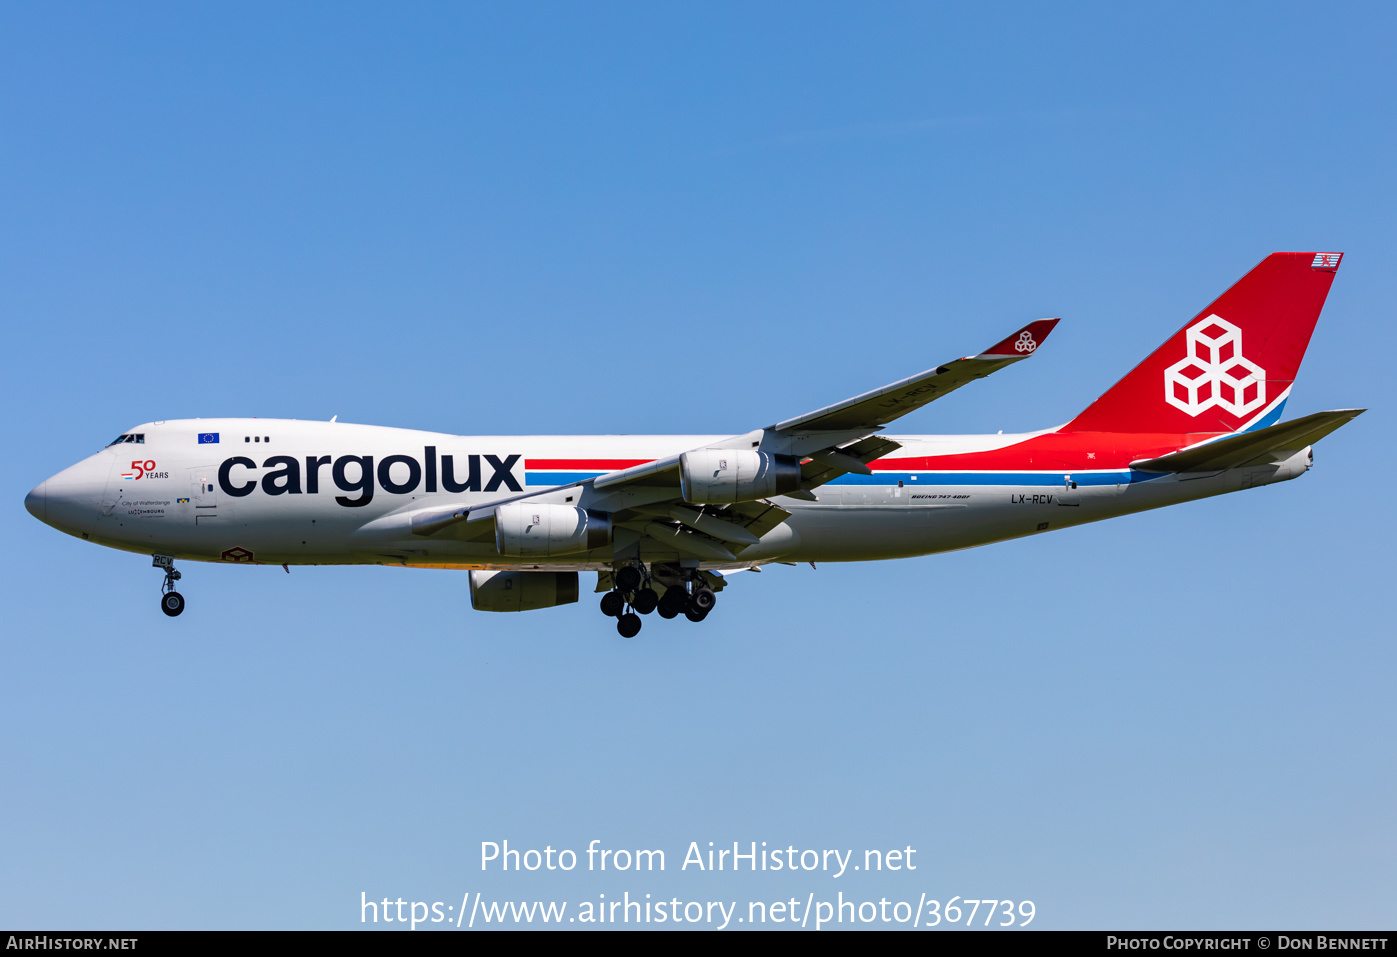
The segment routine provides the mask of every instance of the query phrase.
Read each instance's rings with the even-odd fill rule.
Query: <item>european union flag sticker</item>
[[[219,444],[219,433],[202,433],[198,435],[198,444]]]

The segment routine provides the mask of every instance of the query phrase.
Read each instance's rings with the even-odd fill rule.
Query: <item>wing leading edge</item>
[[[769,428],[775,431],[866,429],[871,431],[924,406],[975,379],[981,378],[1032,355],[1060,320],[1053,318],[1034,321],[977,355],[960,359],[816,411],[784,421]]]
[[[764,429],[727,439],[708,447],[728,449],[756,449],[774,454],[796,455],[816,460],[823,468],[802,468],[802,486],[807,490],[848,472],[868,473],[867,464],[899,447],[896,443],[852,448],[845,444],[864,439],[893,421],[920,408],[974,380],[982,378],[1032,355],[1060,320],[1053,318],[1038,320],[1024,326],[976,356],[960,358],[913,376],[821,409],[774,424]],[[593,482],[596,489],[616,487],[632,482],[677,484],[681,454],[598,476]]]
[[[869,474],[868,464],[900,447],[896,442],[875,435],[889,423],[969,383],[1031,356],[1060,320],[1053,318],[1031,322],[977,355],[961,358],[825,408],[699,448],[568,485],[503,498],[483,505],[437,507],[416,513],[405,520],[414,535],[431,536],[464,521],[468,528],[457,532],[458,537],[485,538],[499,506],[526,500],[540,504],[574,503],[576,507],[610,514],[617,528],[628,528],[677,550],[707,560],[732,560],[792,514],[766,499],[779,495],[814,501],[813,489],[849,472]],[[680,467],[688,455],[726,451],[782,460],[787,482],[779,492],[737,501],[699,506],[684,500]]]

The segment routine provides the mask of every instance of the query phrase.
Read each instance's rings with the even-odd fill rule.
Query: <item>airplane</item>
[[[254,564],[375,564],[468,570],[472,606],[481,611],[518,612],[578,602],[580,571],[596,571],[601,610],[627,639],[639,634],[643,614],[703,621],[733,572],[781,564],[898,559],[978,546],[1296,478],[1313,465],[1312,445],[1366,410],[1340,409],[1279,421],[1343,253],[1280,252],[1271,254],[1069,423],[1040,431],[1007,435],[886,435],[890,423],[980,378],[1034,356],[1059,320],[1036,319],[985,350],[818,410],[739,435],[462,436],[346,423],[244,418],[155,421],[132,427],[101,450],[40,483],[24,501],[35,518],[86,541],[150,556],[164,575],[160,608],[171,618],[185,610],[175,560]]]

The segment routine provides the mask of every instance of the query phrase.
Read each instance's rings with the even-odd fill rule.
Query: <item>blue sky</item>
[[[12,5],[0,10],[0,309],[8,336],[0,381],[15,457],[3,486],[5,694],[0,699],[0,925],[73,928],[358,927],[360,896],[453,901],[467,891],[561,901],[640,893],[746,899],[825,894],[1033,899],[1040,928],[1391,927],[1397,893],[1391,577],[1393,389],[1386,339],[1394,293],[1394,79],[1388,6],[1226,5],[413,5]],[[1297,482],[973,551],[883,564],[784,568],[738,577],[702,628],[678,621],[623,642],[591,603],[511,617],[472,613],[462,574],[378,569],[185,567],[186,615],[165,620],[148,561],[63,537],[22,510],[26,490],[135,423],[216,414],[346,420],[470,434],[744,432],[974,351],[1038,316],[1065,317],[1040,356],[900,422],[903,432],[1018,431],[1065,422],[1268,252],[1285,248],[1347,251],[1287,412],[1368,406],[1372,410],[1316,448],[1316,469]],[[917,847],[917,874],[701,876],[674,870],[690,840],[822,848]],[[664,876],[480,874],[480,841],[523,847],[663,847],[673,862]]]

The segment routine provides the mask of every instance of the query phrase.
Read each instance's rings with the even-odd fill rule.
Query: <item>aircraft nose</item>
[[[46,522],[46,502],[47,496],[46,491],[47,479],[27,494],[25,500],[25,507],[33,516],[42,522]]]
[[[26,509],[42,522],[70,534],[78,535],[90,532],[100,513],[101,502],[106,485],[106,475],[111,466],[110,457],[103,457],[100,453],[48,477],[27,495],[25,501]]]

